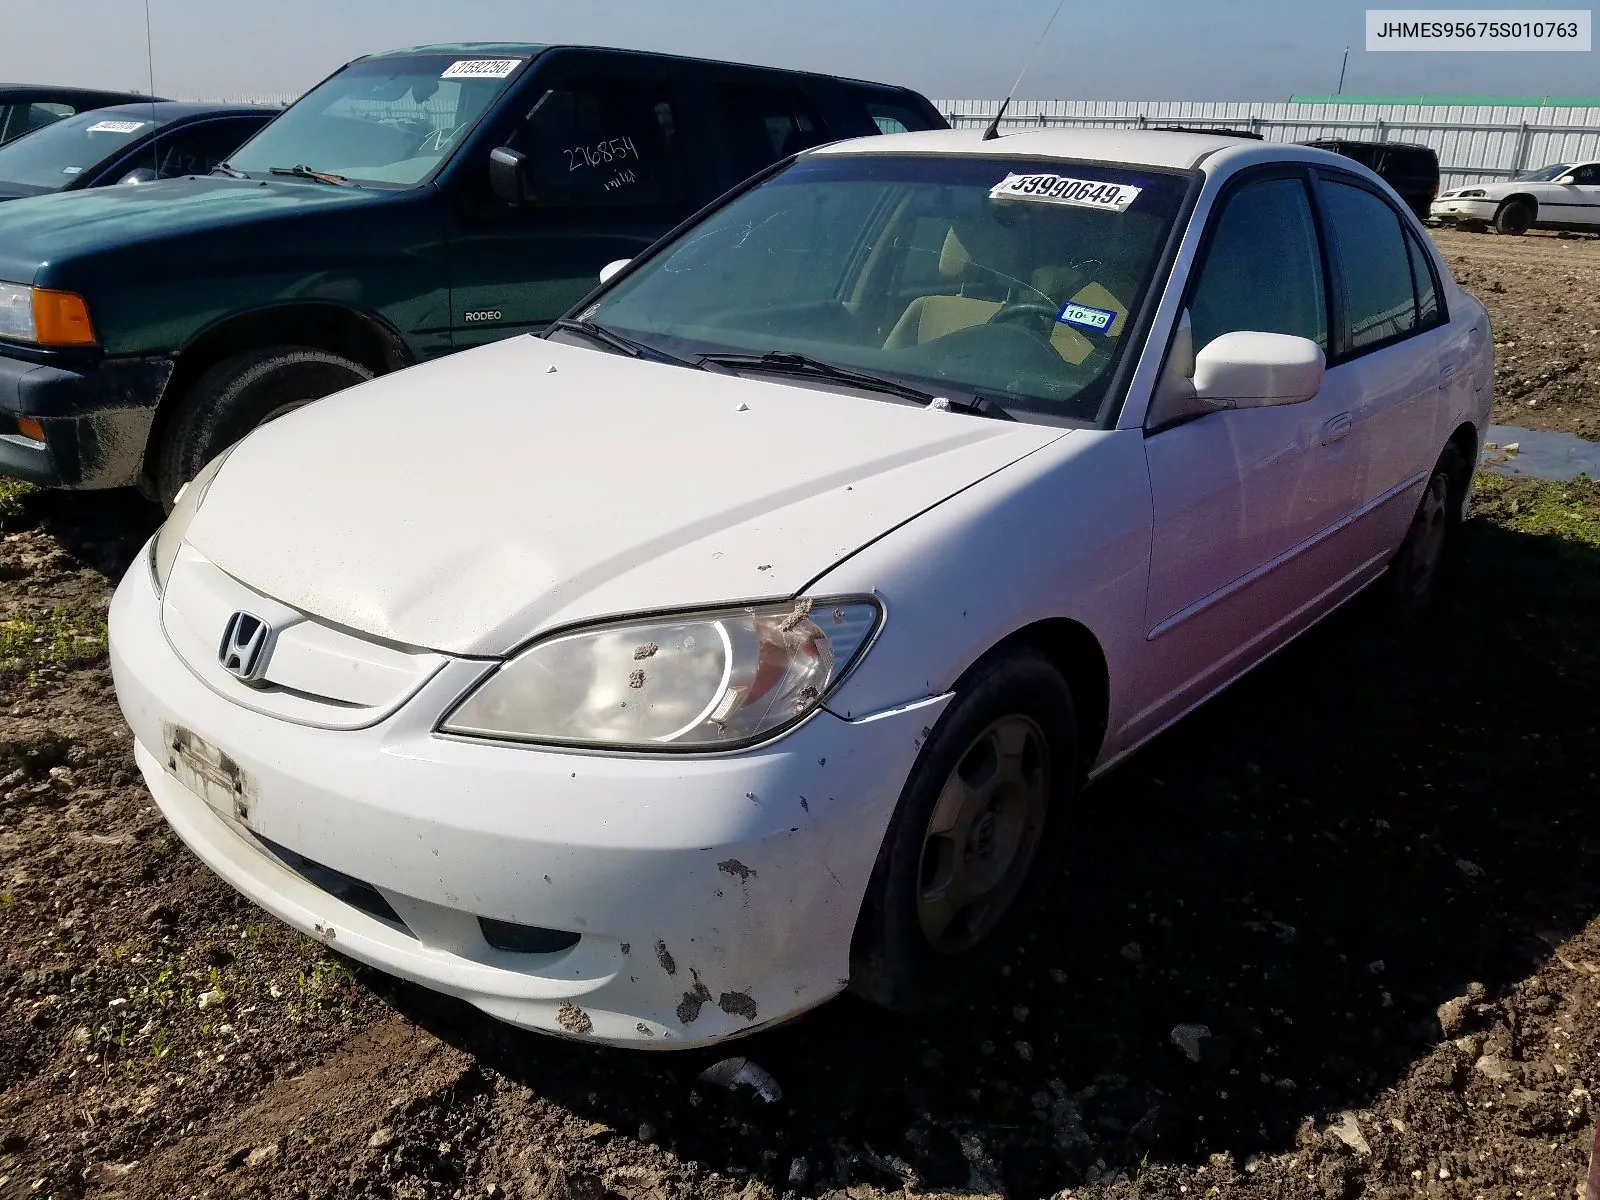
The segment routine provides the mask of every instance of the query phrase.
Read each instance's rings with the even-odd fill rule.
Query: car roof
[[[464,42],[420,45],[369,54],[353,61],[362,61],[428,54],[475,54],[531,57],[552,50],[587,50],[669,62],[705,64],[786,75],[829,79],[904,92],[911,90],[902,85],[885,83],[818,71],[799,70],[744,62],[577,43]]]
[[[148,99],[139,93],[113,89],[103,89],[37,84],[0,83],[0,102],[12,102],[53,96],[72,99],[93,100],[102,99],[107,103]]]
[[[848,140],[806,151],[807,155],[886,153],[912,153],[980,157],[1054,158],[1193,170],[1211,156],[1248,157],[1254,161],[1288,160],[1337,162],[1339,157],[1314,148],[1220,135],[1132,129],[1066,128],[1011,131],[985,142],[977,129],[941,130],[891,134]]]
[[[151,117],[168,122],[194,117],[226,115],[275,115],[283,110],[273,106],[171,101],[143,101],[103,106],[91,111],[141,117]]]

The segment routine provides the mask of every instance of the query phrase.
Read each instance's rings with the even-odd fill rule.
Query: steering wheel
[[[1031,301],[1004,304],[986,323],[990,325],[1020,325],[1029,332],[1048,340],[1056,322],[1058,307]]]

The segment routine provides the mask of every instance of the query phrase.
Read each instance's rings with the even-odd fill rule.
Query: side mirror
[[[489,161],[490,182],[492,191],[498,199],[511,206],[520,206],[532,199],[528,186],[527,157],[525,153],[503,146],[491,150]]]
[[[1573,173],[1568,173],[1560,176],[1553,181],[1556,185],[1571,185],[1577,183],[1577,176]]]
[[[627,265],[632,259],[618,259],[605,264],[601,269],[598,277],[600,283],[605,284]]]
[[[153,168],[143,167],[129,172],[117,181],[119,185],[138,185],[156,181],[159,177],[157,172]]]
[[[1321,390],[1325,369],[1325,353],[1315,342],[1302,337],[1265,332],[1239,331],[1217,336],[1194,356],[1193,386],[1196,400],[1207,409],[1268,407],[1295,404],[1311,399]]]

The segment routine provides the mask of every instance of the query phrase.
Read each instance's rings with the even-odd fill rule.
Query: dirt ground
[[[1020,951],[973,1006],[921,1020],[890,1019],[850,999],[728,1048],[768,1068],[784,1090],[776,1104],[697,1080],[717,1052],[657,1056],[605,1051],[517,1032],[464,1006],[356,966],[289,931],[223,886],[168,833],[137,777],[103,654],[108,592],[157,519],[132,497],[0,492],[0,1198],[503,1197],[562,1200],[926,1194],[1350,1200],[1356,1196],[1526,1200],[1581,1197],[1600,1090],[1600,729],[1600,485],[1485,478],[1453,591],[1429,622],[1408,631],[1360,602],[1086,793],[1069,870]],[[1565,362],[1590,338],[1586,364],[1507,402],[1503,416],[1595,433],[1598,243],[1445,234],[1439,240],[1492,307],[1514,381],[1536,377],[1534,343],[1555,341]]]
[[[1458,280],[1481,297],[1491,310],[1497,351],[1495,423],[1569,432],[1591,440],[1600,440],[1600,269],[1600,236],[1536,232],[1520,237],[1440,230],[1433,235]]]

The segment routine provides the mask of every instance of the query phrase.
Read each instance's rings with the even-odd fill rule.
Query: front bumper
[[[77,371],[0,354],[0,474],[48,487],[92,489],[126,486],[137,483],[154,412],[175,365],[168,359],[109,361]],[[18,417],[32,417],[44,427],[44,440],[23,435],[18,426]]]
[[[1466,221],[1487,223],[1493,220],[1498,207],[1498,202],[1488,199],[1451,199],[1441,198],[1432,202],[1429,211],[1430,218],[1448,223]]]
[[[360,961],[471,1003],[518,1026],[614,1044],[681,1049],[736,1036],[817,1005],[846,986],[854,924],[884,831],[922,740],[949,697],[850,722],[823,711],[777,742],[744,752],[694,758],[583,753],[482,743],[434,734],[433,721],[484,666],[459,660],[436,675],[392,717],[366,729],[329,731],[243,709],[199,680],[166,643],[150,572],[139,560],[118,587],[110,613],[111,662],[119,702],[135,735],[137,761],[162,812],[185,843],[217,873],[274,916]],[[181,781],[173,740],[192,734],[227,754],[235,790],[208,800]],[[383,920],[308,881],[262,843],[285,847],[374,889],[404,924]],[[555,954],[495,950],[485,938],[479,917],[581,935],[576,944]]]

